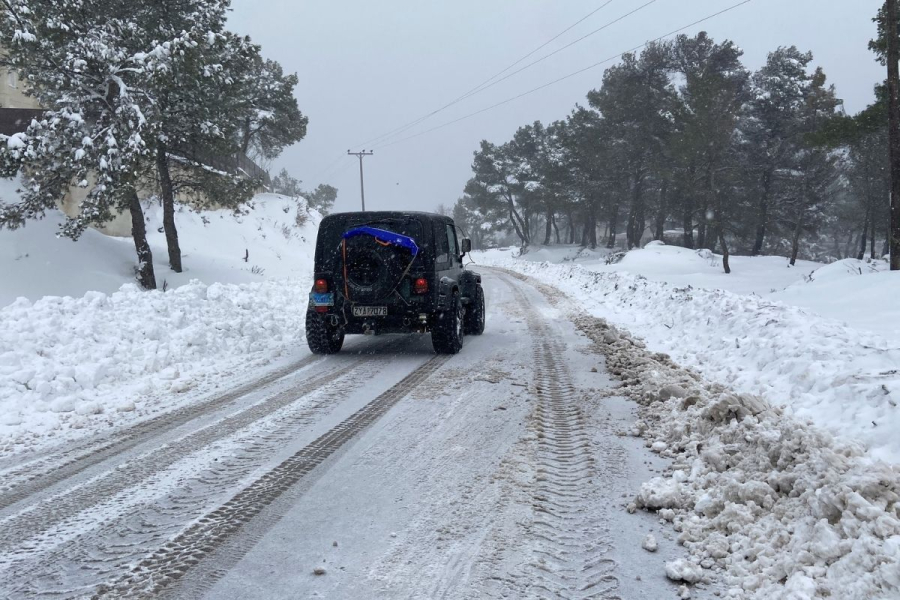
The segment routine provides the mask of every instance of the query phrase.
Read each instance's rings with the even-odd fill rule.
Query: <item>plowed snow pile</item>
[[[735,393],[722,385],[706,383],[697,372],[678,367],[668,355],[648,350],[645,344],[605,321],[582,314],[573,318],[580,330],[595,342],[595,349],[605,355],[610,372],[622,380],[622,387],[610,390],[608,395],[627,395],[641,405],[641,418],[626,434],[644,437],[647,447],[674,461],[664,475],[644,483],[629,509],[656,511],[661,519],[671,523],[690,554],[689,560],[680,559],[666,564],[667,577],[691,584],[713,579],[725,583],[724,597],[739,599],[771,599],[810,600],[816,598],[863,600],[900,598],[900,468],[872,460],[859,444],[843,444],[818,427],[804,424],[756,395]]]
[[[113,294],[90,292],[79,298],[49,296],[32,303],[23,298],[0,310],[0,451],[22,442],[22,437],[107,425],[119,425],[140,415],[151,401],[157,408],[171,408],[177,401],[177,394],[192,388],[196,373],[227,375],[232,369],[249,367],[254,361],[266,360],[302,342],[304,311],[297,308],[307,292],[305,280],[275,280],[251,284],[203,284],[196,281],[170,291],[146,292],[129,283]]]
[[[320,214],[306,210],[305,200],[263,193],[255,197],[253,210],[237,215],[226,209],[195,212],[179,206],[177,217],[185,270],[175,274],[165,263],[167,256],[159,206],[149,201],[145,207],[159,287],[165,282],[168,291],[142,292],[133,284],[135,253],[131,238],[112,238],[90,228],[78,242],[54,237],[64,216],[56,210],[18,230],[0,233],[0,454],[21,451],[64,436],[75,437],[132,421],[191,400],[191,389],[209,392],[233,374],[252,372],[303,343],[305,299],[310,279],[314,242]],[[10,182],[2,179],[0,189],[9,192]]]
[[[900,346],[894,341],[817,315],[805,309],[762,298],[723,291],[674,286],[628,273],[597,273],[578,266],[501,259],[483,261],[522,273],[562,290],[592,315],[602,317],[644,339],[651,350],[668,353],[677,363],[697,370],[705,377],[739,392],[758,395],[800,420],[823,426],[846,442],[864,445],[872,458],[900,464]],[[889,277],[895,274],[882,272],[878,277]],[[873,297],[871,302],[886,302]]]

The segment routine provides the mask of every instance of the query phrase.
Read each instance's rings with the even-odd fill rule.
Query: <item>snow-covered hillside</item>
[[[853,327],[900,340],[900,304],[888,301],[891,295],[897,296],[898,285],[887,271],[887,261],[842,260],[828,265],[799,259],[793,267],[786,258],[775,256],[730,256],[731,274],[724,274],[721,257],[706,250],[696,251],[651,241],[645,248],[632,250],[622,256],[605,249],[590,250],[571,245],[534,248],[522,256],[513,248],[496,249],[472,254],[476,262],[489,262],[514,258],[526,262],[542,262],[577,265],[586,270],[601,273],[629,273],[642,276],[649,280],[684,287],[715,289],[774,300],[808,309],[824,317],[842,321]]]
[[[195,279],[208,283],[253,283],[267,279],[307,275],[311,267],[312,251],[320,215],[315,211],[305,211],[303,202],[275,194],[258,194],[253,201],[253,209],[240,217],[227,210],[193,212],[182,206],[175,215],[183,257],[184,271],[176,274],[168,267],[161,208],[156,202],[145,205],[148,236],[153,253],[158,285],[171,288],[186,284]],[[134,281],[135,250],[131,239],[110,237],[92,229],[87,230],[78,242],[55,236],[64,217],[60,211],[50,211],[43,220],[27,222],[26,227],[13,231],[0,231],[0,306],[5,306],[19,297],[35,300],[45,296],[81,296],[88,291],[114,292],[124,284]],[[307,221],[303,226],[296,226],[298,210]]]
[[[146,210],[158,284],[167,290],[141,291],[133,281],[134,247],[131,238],[114,238],[89,229],[78,242],[54,237],[63,216],[55,211],[17,231],[0,231],[0,451],[15,451],[67,435],[125,423],[191,400],[190,390],[207,391],[237,373],[259,369],[303,344],[305,297],[309,289],[316,229],[321,216],[293,199],[272,194],[256,195],[252,212],[236,217],[230,211],[178,212],[177,219],[185,268],[179,275],[168,268],[159,206],[149,205]]]
[[[810,263],[798,269],[787,269],[785,259],[733,257],[733,275],[715,273],[717,256],[655,244],[646,249],[630,252],[620,263],[609,265],[597,257],[573,261],[572,249],[562,250],[570,260],[558,264],[512,258],[510,251],[492,251],[474,256],[477,262],[505,267],[534,277],[569,294],[586,309],[644,338],[652,350],[666,352],[682,365],[694,368],[710,379],[743,392],[757,394],[825,428],[847,441],[865,443],[872,456],[900,464],[900,373],[900,341],[897,304],[889,301],[900,289],[898,276],[859,261],[843,261],[813,270]]]

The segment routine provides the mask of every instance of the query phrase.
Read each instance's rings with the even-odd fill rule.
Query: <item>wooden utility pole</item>
[[[360,170],[361,203],[362,207],[362,211],[365,211],[364,183],[363,170],[363,159],[365,156],[369,156],[373,155],[373,151],[369,151],[351,152],[348,148],[347,154],[357,156],[359,160]]]
[[[900,59],[900,49],[898,49],[897,28],[897,0],[886,0],[887,13],[885,27],[885,34],[887,38],[887,60],[889,103],[889,135],[891,174],[891,199],[889,235],[890,269],[894,271],[900,270],[900,67],[898,63]]]

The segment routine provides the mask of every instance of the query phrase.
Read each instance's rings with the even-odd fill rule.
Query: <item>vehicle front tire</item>
[[[318,314],[313,312],[307,312],[306,323],[306,337],[309,348],[312,353],[322,355],[335,354],[341,350],[345,336],[343,328],[331,326],[326,323],[324,318]]]
[[[485,312],[486,314],[485,300],[483,288],[480,285],[476,287],[476,292],[468,306],[465,316],[465,335],[480,335],[484,332],[485,324]]]
[[[454,293],[451,302],[451,308],[441,313],[432,330],[432,342],[435,352],[439,354],[458,354],[463,345],[465,310],[458,293]]]

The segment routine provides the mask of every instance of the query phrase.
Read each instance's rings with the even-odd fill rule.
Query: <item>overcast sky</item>
[[[307,138],[287,150],[272,166],[273,172],[285,167],[309,189],[324,181],[340,189],[336,210],[359,210],[358,159],[346,155],[347,149],[375,148],[375,155],[365,159],[366,209],[432,209],[441,203],[452,206],[469,177],[472,154],[482,138],[499,143],[507,141],[519,126],[538,120],[548,123],[565,117],[576,103],[584,103],[586,91],[599,86],[605,65],[466,120],[394,145],[362,144],[445,105],[525,55],[600,6],[608,0],[339,0],[234,0],[230,28],[262,45],[264,55],[280,62],[287,72],[297,72],[300,82],[296,92],[300,108],[310,119]],[[744,63],[753,70],[762,65],[768,52],[783,44],[814,52],[815,63],[822,66],[851,114],[871,102],[873,86],[885,76],[866,46],[876,30],[871,20],[882,0],[753,0],[747,4],[686,30],[689,35],[705,29],[717,41],[732,39],[744,50]],[[447,109],[388,142],[439,126],[618,54],[730,6],[740,0],[656,0],[635,13],[546,60]],[[534,60],[646,4],[649,0],[611,0],[609,4],[516,68]]]

